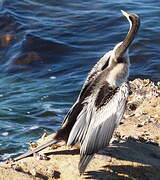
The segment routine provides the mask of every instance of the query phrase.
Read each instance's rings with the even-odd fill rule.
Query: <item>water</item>
[[[160,1],[150,0],[152,1],[141,0],[141,2],[134,0],[105,1],[103,0],[82,1],[84,0],[73,1],[25,0],[20,1],[16,0],[1,0],[0,3],[0,96],[0,161],[9,157],[26,151],[27,145],[26,143],[37,139],[45,132],[50,133],[58,129],[66,113],[76,98],[87,74],[91,68],[103,54],[123,39],[128,29],[128,23],[122,15],[120,9],[139,14],[141,18],[141,27],[139,33],[130,49],[131,65],[130,80],[138,77],[145,78],[149,78],[155,81],[160,80],[160,59],[159,55],[160,37],[160,23],[159,19],[160,5]]]

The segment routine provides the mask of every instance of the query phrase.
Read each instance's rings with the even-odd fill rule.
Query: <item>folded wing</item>
[[[62,123],[62,127],[66,126],[67,123],[73,121],[73,125],[74,124],[79,114],[79,113],[83,114],[85,110],[85,106],[82,104],[84,100],[88,94],[88,90],[90,87],[92,83],[96,78],[103,70],[103,68],[107,66],[109,61],[109,59],[111,55],[112,51],[110,51],[106,53],[98,62],[92,69],[89,73],[85,81],[78,97],[76,101],[67,114]]]
[[[106,96],[102,97],[98,104],[96,104],[96,98],[93,98],[95,94],[92,94],[92,98],[90,95],[90,98],[86,99],[85,106],[84,106],[82,111],[77,118],[77,120],[70,133],[68,141],[68,145],[72,145],[78,142],[81,144],[80,153],[80,158],[79,169],[80,173],[84,172],[88,164],[92,158],[94,154],[108,145],[111,138],[114,130],[119,123],[123,115],[129,91],[129,88],[127,83],[122,83],[119,88],[115,89],[111,92],[108,94],[106,91]],[[107,90],[107,87],[103,87],[103,88]],[[108,97],[110,93],[111,97]],[[98,96],[98,91],[96,95]]]

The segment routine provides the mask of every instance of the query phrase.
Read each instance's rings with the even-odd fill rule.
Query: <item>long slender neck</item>
[[[140,22],[139,18],[137,16],[135,17],[136,16],[131,16],[130,23],[130,28],[128,33],[125,38],[121,44],[117,49],[115,53],[116,58],[122,57],[123,55],[126,51],[129,46],[132,42],[139,28]]]

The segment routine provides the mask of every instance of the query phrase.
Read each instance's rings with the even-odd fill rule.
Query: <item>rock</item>
[[[37,174],[36,170],[34,169],[36,168],[32,169],[31,168],[30,173],[34,176],[38,175]]]
[[[52,148],[49,147],[38,153],[38,158],[31,157],[26,158],[13,163],[9,162],[8,164],[0,163],[0,179],[11,180],[49,179],[47,180],[56,179],[66,180],[99,179],[113,179],[117,180],[122,179],[145,179],[143,180],[151,179],[160,180],[160,102],[160,82],[156,84],[147,79],[147,80],[136,79],[130,82],[132,94],[129,96],[128,103],[124,117],[121,124],[119,126],[115,131],[110,145],[101,151],[97,153],[87,168],[85,175],[81,177],[78,172],[79,150],[77,146],[70,148],[66,147],[64,143],[60,143]],[[52,134],[47,136],[45,135],[35,143],[39,145],[43,144],[53,138],[55,134]],[[39,158],[40,157],[49,157],[49,161],[44,158]]]

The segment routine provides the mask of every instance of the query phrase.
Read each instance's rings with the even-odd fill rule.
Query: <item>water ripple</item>
[[[87,74],[90,69],[105,52],[113,48],[114,45],[123,40],[129,27],[126,20],[121,14],[120,9],[139,14],[141,18],[141,28],[135,40],[130,49],[131,63],[130,80],[136,77],[149,78],[155,81],[160,81],[160,66],[159,53],[160,35],[159,37],[160,27],[159,15],[160,7],[160,2],[154,0],[148,1],[144,0],[140,1],[134,0],[106,1],[102,0],[94,1],[55,1],[25,0],[21,1],[13,0],[2,0],[0,6],[1,6],[0,19],[0,65],[1,69],[0,76],[0,101],[0,159],[6,159],[9,155],[23,152],[27,145],[26,142],[32,141],[38,138],[45,132],[52,132],[58,129],[67,111],[75,100]]]

